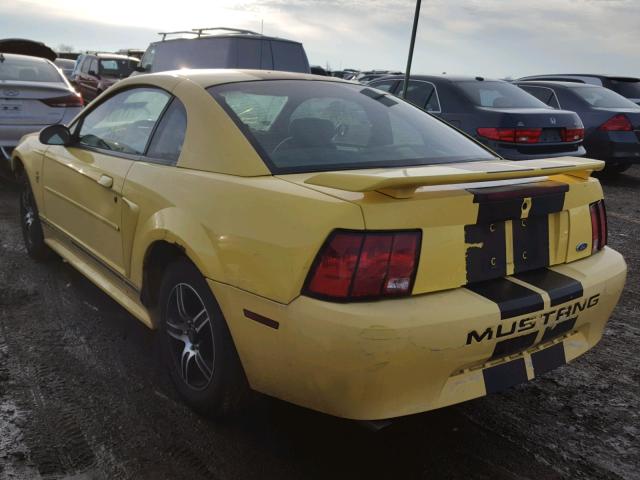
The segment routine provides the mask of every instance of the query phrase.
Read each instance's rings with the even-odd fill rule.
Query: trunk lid
[[[282,179],[356,204],[361,208],[367,230],[385,230],[422,229],[422,242],[418,271],[412,294],[437,291],[576,260],[591,255],[591,222],[589,204],[602,198],[602,190],[597,180],[589,178],[591,171],[603,169],[604,163],[600,161],[565,157],[565,158],[516,162],[501,160],[415,167],[281,175]]]
[[[529,129],[532,128],[542,128],[542,133],[537,143],[525,146],[533,148],[542,144],[563,144],[562,131],[565,129],[583,128],[582,122],[577,114],[573,112],[560,110],[536,108],[522,109],[483,107],[477,108],[483,112],[483,120],[488,119],[483,123],[492,123],[482,127]]]
[[[65,112],[65,108],[48,106],[41,100],[65,96],[71,94],[67,86],[61,83],[35,82],[22,82],[2,81],[0,85],[0,125],[41,125],[54,124],[61,121]]]

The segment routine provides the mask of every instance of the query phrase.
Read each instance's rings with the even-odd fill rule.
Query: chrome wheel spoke
[[[184,302],[184,288],[183,284],[178,284],[176,292],[176,301],[177,309],[178,313],[182,320],[186,321],[189,319],[186,310]]]
[[[189,385],[189,368],[191,361],[194,357],[194,353],[189,346],[185,345],[184,351],[182,351],[180,364],[181,370],[181,375],[184,381]]]
[[[167,300],[164,321],[165,331],[168,336],[168,343],[173,359],[174,371],[184,384],[194,390],[203,390],[211,383],[215,368],[215,341],[211,317],[204,302],[196,289],[187,283],[177,283],[172,290]]]
[[[167,321],[166,324],[167,328],[166,331],[169,336],[186,344],[189,341],[188,337],[185,333],[186,329],[184,325],[180,325]]]
[[[192,323],[194,327],[196,332],[199,333],[209,322],[209,316],[205,307],[204,309],[193,318]]]
[[[207,380],[211,378],[213,372],[212,368],[208,365],[200,353],[201,352],[196,352],[195,355],[195,362],[198,367]]]

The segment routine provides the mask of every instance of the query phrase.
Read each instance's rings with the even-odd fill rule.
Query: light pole
[[[410,73],[413,55],[415,40],[417,29],[420,11],[421,5],[421,0],[416,0],[416,5],[413,24],[412,33],[409,52],[407,62],[402,98],[406,100],[406,96],[408,88]]]

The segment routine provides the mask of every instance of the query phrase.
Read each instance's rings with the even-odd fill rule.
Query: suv
[[[86,102],[90,101],[98,96],[105,90],[121,79],[129,76],[139,64],[139,59],[132,57],[109,53],[88,53],[79,56],[70,79],[73,84]]]
[[[640,78],[613,76],[593,74],[550,74],[546,75],[538,75],[523,77],[516,81],[551,81],[572,82],[596,85],[605,87],[627,98],[637,104],[640,104]]]
[[[294,41],[262,35],[251,31],[220,27],[218,28],[196,29],[191,31],[171,32],[161,33],[163,39],[150,44],[143,57],[138,72],[151,73],[188,68],[231,68],[274,70],[310,73],[310,66],[302,44]],[[179,38],[167,39],[167,35],[192,35],[196,38]],[[204,33],[214,31],[213,35]]]

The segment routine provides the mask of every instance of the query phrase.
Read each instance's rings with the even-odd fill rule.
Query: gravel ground
[[[17,189],[0,180],[0,479],[213,479],[354,478],[619,479],[640,479],[640,329],[638,322],[640,211],[640,166],[605,184],[610,230],[610,245],[625,254],[630,270],[627,287],[600,344],[582,358],[539,379],[506,392],[433,412],[407,417],[376,433],[359,424],[333,418],[264,397],[240,417],[216,424],[198,416],[180,403],[166,377],[155,367],[159,362],[154,335],[65,263],[35,264],[27,257],[22,244],[17,215]]]

